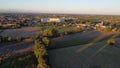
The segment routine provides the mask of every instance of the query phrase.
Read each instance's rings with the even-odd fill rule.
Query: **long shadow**
[[[96,38],[91,42],[83,47],[76,51],[77,53],[80,52],[81,52],[93,45],[98,42],[102,40],[106,40],[103,38],[108,38],[108,37],[112,35],[109,35],[106,37],[107,36],[103,34],[103,35],[100,36]]]
[[[99,51],[101,51],[108,46],[110,45],[106,43],[105,45],[104,45],[97,51],[89,58],[91,58],[95,56],[99,53],[101,52]],[[118,36],[120,34],[116,34],[111,37],[112,38],[114,38]]]

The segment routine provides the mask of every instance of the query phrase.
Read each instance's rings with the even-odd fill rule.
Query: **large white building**
[[[63,18],[41,18],[41,22],[45,23],[48,22],[65,22],[65,19]]]

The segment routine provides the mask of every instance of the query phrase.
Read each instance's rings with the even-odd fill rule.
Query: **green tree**
[[[45,45],[48,46],[49,42],[50,42],[49,38],[45,37],[43,37],[42,40]]]
[[[57,36],[58,32],[56,29],[46,29],[42,31],[42,35],[48,37],[50,37]]]
[[[34,53],[37,58],[40,56],[48,55],[47,54],[47,52],[44,46],[41,42],[38,41],[40,40],[35,40]]]
[[[45,36],[49,36],[47,37],[52,36],[53,36],[52,31],[49,29],[45,29],[44,31],[43,29],[42,35]]]
[[[45,60],[41,57],[38,58],[38,61],[39,65],[38,63],[37,68],[49,68],[49,66],[47,65]]]
[[[38,60],[39,65],[38,63],[37,68],[49,68],[49,66],[47,65],[45,60],[44,57],[45,56],[47,55],[47,52],[44,46],[39,40],[35,40],[34,53]]]

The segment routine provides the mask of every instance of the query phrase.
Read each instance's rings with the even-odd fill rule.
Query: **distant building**
[[[45,23],[48,22],[65,22],[65,19],[63,18],[41,18],[41,22]]]
[[[102,28],[106,28],[108,26],[105,26],[103,20],[102,22],[95,25],[96,26],[95,29],[100,28],[98,29]]]

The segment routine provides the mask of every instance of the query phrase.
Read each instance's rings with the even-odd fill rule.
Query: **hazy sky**
[[[39,12],[48,12],[55,13],[53,12],[58,13],[78,13],[82,14],[80,13],[95,14],[119,14],[120,16],[120,0],[0,0],[0,10],[10,10],[8,9],[12,10],[10,9],[19,10],[30,10],[36,12],[34,11]]]

